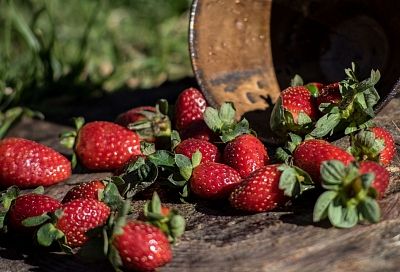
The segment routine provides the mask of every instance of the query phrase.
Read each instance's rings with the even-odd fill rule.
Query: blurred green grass
[[[0,110],[17,105],[31,106],[47,98],[66,96],[78,97],[97,96],[104,92],[111,92],[123,88],[147,88],[157,86],[168,80],[175,80],[191,75],[191,70],[187,44],[188,12],[191,0],[104,0],[100,1],[88,0],[83,1],[77,0],[64,1],[60,0],[2,0],[0,6],[0,51]]]

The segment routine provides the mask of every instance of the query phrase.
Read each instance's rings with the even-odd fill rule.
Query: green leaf
[[[317,122],[315,126],[315,129],[309,134],[312,136],[317,138],[321,138],[327,135],[332,132],[335,127],[339,124],[341,119],[341,115],[338,113],[333,113],[335,114],[328,113],[321,117]]]
[[[319,89],[313,84],[307,84],[305,87],[309,90],[313,97],[318,97],[319,93]]]
[[[74,120],[73,121],[75,126],[76,131],[78,131],[82,128],[85,123],[85,119],[82,117],[76,117],[72,119]]]
[[[302,125],[300,126],[306,125],[312,123],[312,121],[310,117],[302,111],[298,114],[298,119],[297,121],[298,125]]]
[[[168,181],[175,187],[181,188],[183,187],[187,184],[187,180],[177,180],[175,179],[173,174],[172,174],[168,177]]]
[[[148,158],[149,160],[157,166],[162,166],[173,167],[175,164],[175,160],[174,156],[171,152],[164,150],[158,150],[154,153],[149,155]]]
[[[53,224],[49,223],[48,223],[39,228],[39,229],[37,233],[37,239],[39,244],[46,247],[50,246],[53,242],[60,239],[64,237],[64,233],[60,230],[56,228]]]
[[[304,84],[304,82],[301,76],[297,74],[291,79],[290,87],[291,85],[292,87],[299,86],[303,86]]]
[[[371,173],[362,174],[361,177],[361,184],[363,188],[364,189],[368,189],[370,188],[372,184],[375,179],[375,173],[371,172]]]
[[[171,133],[171,148],[173,151],[176,147],[181,141],[180,135],[179,134],[176,130],[172,130]]]
[[[39,186],[35,188],[31,193],[38,194],[44,194],[44,188],[43,186]]]
[[[249,122],[244,118],[238,123],[237,123],[233,129],[233,130],[226,132],[224,131],[222,137],[221,135],[221,140],[225,143],[231,141],[237,137],[241,135],[250,133],[249,124]]]
[[[198,167],[196,166],[200,165],[202,158],[202,153],[198,150],[195,151],[197,152],[194,152],[191,159],[192,167],[193,168]]]
[[[185,180],[189,180],[191,176],[193,168],[191,162],[191,160],[187,157],[181,154],[175,154],[175,162],[178,167],[180,171],[180,173]]]
[[[4,230],[5,224],[4,225],[6,215],[7,213],[6,211],[2,211],[1,213],[0,211],[0,229]]]
[[[43,214],[38,216],[30,217],[27,218],[22,221],[22,225],[26,227],[33,227],[41,225],[47,221],[51,219],[51,217],[45,213]]]
[[[279,185],[279,189],[283,190],[285,195],[290,197],[298,195],[300,192],[300,186],[298,182],[296,177],[296,173],[295,169],[291,167],[287,167],[282,173],[280,177]]]
[[[156,107],[157,111],[161,113],[162,114],[167,116],[169,112],[169,104],[167,100],[165,99],[159,99],[157,103],[156,102]]]
[[[344,206],[339,198],[335,198],[330,204],[328,208],[328,217],[332,225],[339,228],[350,228],[356,225],[358,221],[358,215],[356,207],[352,206],[347,206],[349,207]]]
[[[11,205],[12,201],[18,197],[20,193],[20,191],[18,187],[16,186],[11,186],[4,192],[3,192],[0,199],[4,209],[8,211]]]
[[[145,156],[155,153],[156,150],[155,145],[154,143],[150,143],[143,141],[140,142],[141,152],[144,154],[142,155],[147,155]]]
[[[313,220],[314,222],[318,222],[324,219],[328,216],[328,208],[331,203],[333,200],[338,194],[337,192],[333,191],[326,191],[320,195],[316,202],[313,213]]]
[[[109,206],[112,210],[118,210],[118,209],[122,204],[123,199],[119,192],[118,188],[116,184],[112,182],[108,182],[102,193],[102,202],[103,202]]]
[[[228,127],[234,124],[236,120],[235,119],[236,110],[235,109],[233,105],[233,103],[228,102],[224,102],[226,103],[223,103],[219,111],[219,118],[222,122],[224,127]]]
[[[282,148],[281,147],[277,148],[277,149],[275,153],[275,157],[278,161],[288,163],[289,159],[290,159],[291,155]]]
[[[286,136],[286,130],[285,125],[286,125],[285,121],[284,110],[282,104],[282,99],[283,98],[279,97],[272,110],[270,120],[270,127],[273,133],[279,136]]]
[[[346,173],[346,168],[344,164],[340,161],[336,160],[330,160],[328,161],[324,161],[321,165],[321,171],[322,185],[325,189],[327,187],[324,185],[338,185],[342,184]]]
[[[212,131],[217,132],[221,130],[223,126],[223,121],[220,119],[218,111],[214,108],[210,107],[207,107],[203,115],[204,116],[204,120],[207,125]]]
[[[372,223],[376,223],[379,222],[380,218],[380,209],[378,204],[376,200],[370,197],[367,197],[360,203],[359,208],[361,215],[367,220]]]
[[[171,235],[173,239],[174,240],[182,236],[185,230],[186,224],[185,219],[180,215],[176,215],[172,216],[170,223],[169,223]]]

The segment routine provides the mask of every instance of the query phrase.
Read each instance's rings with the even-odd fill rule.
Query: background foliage
[[[144,88],[156,86],[167,80],[179,79],[191,74],[187,43],[188,9],[191,0],[104,0],[100,1],[90,0],[2,0],[0,4],[0,84],[0,103],[2,112],[15,105],[31,106],[45,98],[67,96],[97,96],[103,92],[112,92],[124,87],[133,88]]]

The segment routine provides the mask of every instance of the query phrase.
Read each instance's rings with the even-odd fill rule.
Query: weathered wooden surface
[[[391,184],[387,196],[381,203],[383,214],[383,221],[374,225],[361,225],[349,230],[334,229],[325,223],[316,225],[312,223],[312,206],[316,195],[308,195],[302,200],[279,211],[252,215],[245,215],[234,212],[224,203],[204,203],[190,204],[168,203],[178,209],[186,218],[188,223],[187,230],[181,240],[174,248],[174,260],[160,271],[297,271],[400,271],[400,180],[399,157],[396,155],[395,161],[389,169],[392,173]],[[105,264],[86,264],[71,256],[55,253],[47,253],[34,250],[22,250],[14,245],[1,241],[0,246],[0,271],[110,271],[110,267]],[[57,143],[57,136],[65,127],[41,121],[31,121],[25,120],[11,131],[9,135],[20,136],[36,140],[65,152]],[[400,100],[395,99],[376,118],[377,123],[390,129],[393,133],[397,144],[400,144],[400,131],[397,127],[400,123]],[[75,174],[67,182],[48,188],[46,192],[59,198],[74,184],[109,175],[109,173],[93,173],[91,174]],[[137,211],[143,204],[145,200],[138,200],[133,204]],[[343,139],[338,144],[344,144]]]

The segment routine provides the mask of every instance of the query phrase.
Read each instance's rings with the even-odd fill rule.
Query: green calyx
[[[351,144],[348,151],[359,161],[366,160],[374,161],[379,162],[381,152],[382,152],[385,147],[384,141],[381,139],[376,139],[375,135],[372,131],[366,130],[362,130],[354,135],[350,137]]]
[[[360,174],[355,162],[346,167],[341,161],[332,160],[322,163],[321,169],[322,187],[326,190],[318,199],[314,207],[313,220],[317,222],[322,220],[328,218],[332,225],[339,228],[350,228],[354,226],[360,221],[365,220],[374,223],[378,222],[380,218],[380,209],[376,200],[377,196],[377,191],[371,186],[375,178],[374,173]]]
[[[184,233],[185,229],[185,224],[186,226],[185,219],[180,215],[179,215],[177,211],[173,209],[169,210],[167,214],[163,213],[161,202],[157,193],[155,192],[153,195],[152,200],[147,202],[144,207],[144,215],[147,221],[153,225],[159,228],[168,237],[169,241],[173,243]]]
[[[338,105],[324,104],[320,106],[320,110],[326,114],[317,121],[311,134],[313,137],[322,138],[328,135],[332,135],[337,132],[343,132],[346,134],[350,134],[356,131],[367,128],[372,125],[371,120],[375,115],[373,107],[377,104],[380,98],[375,86],[380,79],[380,75],[379,71],[372,70],[369,78],[362,81],[359,81],[356,76],[356,68],[354,63],[352,63],[352,68],[345,69],[346,79],[340,82],[339,89],[342,97],[342,101]]]
[[[270,127],[274,134],[278,136],[285,137],[290,132],[292,132],[303,135],[306,134],[312,130],[314,123],[308,115],[302,111],[297,115],[297,120],[295,120],[291,112],[285,109],[283,105],[282,97],[279,97],[273,108],[270,119]]]
[[[286,164],[282,164],[278,169],[282,172],[280,177],[279,184],[279,188],[284,191],[284,194],[289,197],[296,197],[300,195],[305,191],[314,187],[314,184],[310,176],[306,172],[299,168],[294,166],[290,166]]]
[[[128,129],[132,130],[138,133],[142,140],[153,140],[155,136],[155,138],[169,138],[171,134],[171,123],[170,119],[168,115],[169,107],[168,102],[164,99],[160,99],[157,103],[155,112],[147,110],[144,110],[139,113],[145,117],[145,118],[136,122],[132,123],[128,125]]]
[[[275,153],[275,157],[278,161],[283,162],[287,164],[292,165],[292,159],[293,159],[292,155],[295,150],[299,144],[303,141],[302,137],[293,133],[288,133],[289,139],[286,143],[284,147],[278,147]]]
[[[65,147],[74,151],[74,150],[76,143],[76,139],[78,135],[79,131],[82,127],[84,125],[85,121],[83,117],[82,117],[73,118],[75,129],[76,130],[64,132],[60,134],[60,143]],[[75,168],[77,164],[77,158],[75,152],[73,152],[71,160],[71,164],[72,168]]]
[[[233,104],[229,102],[224,102],[221,106],[219,110],[211,107],[207,107],[204,113],[204,120],[208,127],[213,131],[219,134],[221,140],[225,143],[231,141],[240,135],[252,133],[251,132],[248,121],[244,118],[241,121],[237,122],[235,118],[236,114],[236,111]]]

